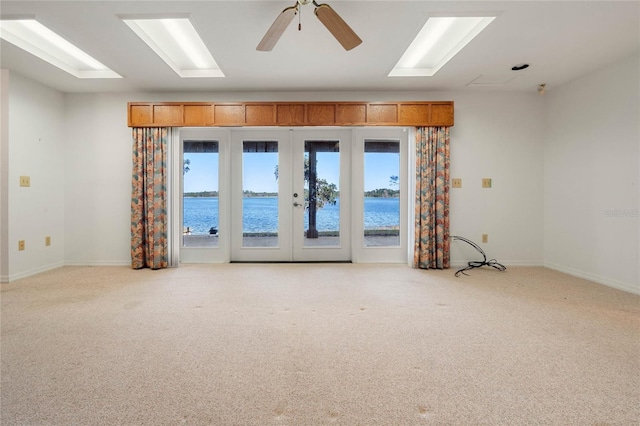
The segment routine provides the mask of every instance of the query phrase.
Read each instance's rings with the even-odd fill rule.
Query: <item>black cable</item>
[[[457,236],[450,237],[455,240],[460,240],[465,242],[469,244],[482,254],[483,258],[483,261],[469,261],[466,267],[459,270],[455,273],[456,278],[460,274],[469,275],[464,272],[466,271],[484,266],[489,266],[494,268],[500,271],[505,271],[506,267],[502,264],[498,263],[496,259],[492,259],[488,261],[486,255],[482,249],[482,248],[472,241],[463,237]]]

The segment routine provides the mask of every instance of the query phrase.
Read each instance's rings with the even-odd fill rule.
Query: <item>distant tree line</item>
[[[244,190],[243,192],[243,196],[246,197],[274,197],[278,196],[278,192],[256,192],[248,190]]]
[[[198,192],[185,192],[183,197],[218,197],[219,195],[218,191],[202,191]],[[277,193],[273,192],[257,192],[246,190],[242,192],[245,197],[274,197],[278,195]]]
[[[380,188],[375,190],[367,191],[365,193],[365,197],[382,198],[398,198],[399,196],[400,191],[398,190],[391,189],[387,188]]]
[[[382,198],[395,198],[399,197],[399,190],[397,190],[386,188],[381,188],[370,191],[364,192],[365,197]],[[183,197],[219,197],[218,191],[200,191],[198,192],[185,192]],[[242,194],[246,197],[275,197],[279,194],[275,192],[257,192],[246,190]],[[334,191],[334,197],[339,196],[339,191]],[[306,189],[305,194],[306,196]]]
[[[218,197],[218,191],[202,191],[198,192],[186,192],[184,193],[184,197]]]

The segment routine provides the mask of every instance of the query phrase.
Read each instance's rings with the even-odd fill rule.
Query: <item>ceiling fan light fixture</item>
[[[450,60],[469,43],[494,20],[496,16],[447,16],[445,17],[430,17],[391,71],[387,76],[394,77],[421,76],[433,76]]]

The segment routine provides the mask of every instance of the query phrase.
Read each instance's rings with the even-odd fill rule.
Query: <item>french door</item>
[[[185,128],[180,130],[179,136],[172,146],[172,178],[169,185],[170,192],[175,195],[170,197],[170,208],[171,224],[170,251],[173,265],[180,263],[194,263],[229,262],[228,249],[231,235],[230,231],[231,219],[228,204],[230,197],[230,180],[226,177],[230,175],[229,134],[227,129],[211,128]]]
[[[407,231],[407,224],[410,219],[409,190],[410,185],[407,130],[396,128],[345,128],[255,129],[183,128],[173,141],[171,155],[170,208],[170,248],[172,263],[265,262],[353,261],[358,262],[407,262],[410,236]]]
[[[231,261],[351,261],[350,217],[350,161],[351,131],[338,129],[326,130],[233,130],[231,137]]]

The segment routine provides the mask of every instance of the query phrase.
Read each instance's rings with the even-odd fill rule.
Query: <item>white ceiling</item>
[[[345,51],[313,14],[313,5],[301,6],[302,31],[297,31],[297,17],[271,52],[259,52],[254,48],[283,8],[294,5],[296,0],[277,1],[10,1],[0,0],[1,16],[31,15],[124,77],[118,80],[83,80],[77,79],[4,41],[0,43],[2,68],[13,70],[64,92],[104,92],[149,91],[157,92],[276,91],[487,90],[535,91],[539,83],[547,83],[548,90],[640,50],[640,1],[501,1],[384,1],[326,0],[363,40],[361,45],[350,51]],[[188,13],[226,77],[181,79],[119,19],[117,15]],[[495,12],[499,17],[433,77],[386,77],[430,14],[441,14]],[[505,85],[468,86],[474,80],[487,82],[508,81]],[[525,62],[531,65],[526,71],[512,72],[511,66]]]

